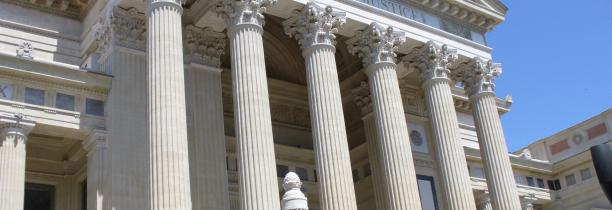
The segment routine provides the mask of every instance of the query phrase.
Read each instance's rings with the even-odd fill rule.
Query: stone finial
[[[221,63],[221,56],[225,51],[226,44],[227,42],[226,35],[222,33],[213,31],[211,28],[199,28],[192,25],[185,26],[184,35],[184,43],[186,52],[185,59],[192,62],[215,67],[220,67]]]
[[[282,210],[308,210],[308,205],[307,198],[301,190],[302,184],[298,175],[294,172],[290,172],[285,175],[282,186],[285,192],[282,198],[281,203]]]
[[[397,50],[398,46],[405,42],[405,34],[402,32],[395,32],[392,26],[385,28],[376,23],[372,23],[365,29],[357,32],[355,36],[347,41],[349,52],[362,58],[363,64],[366,67],[376,63],[387,62],[395,63],[397,55],[395,52]]]
[[[422,46],[421,50],[417,53],[416,58],[417,68],[419,69],[422,81],[426,81],[438,78],[450,78],[450,67],[455,64],[458,58],[457,50],[451,49],[446,45],[439,45],[433,42],[434,41],[430,41]]]
[[[469,96],[477,95],[483,93],[494,93],[495,86],[494,81],[502,73],[501,64],[495,63],[491,60],[484,59],[479,57],[475,57],[464,67],[459,70],[458,74],[461,75],[459,78],[465,84],[465,88],[466,92]]]
[[[266,8],[275,4],[277,0],[223,0],[217,7],[218,14],[222,16],[226,21],[228,27],[244,24],[254,24],[262,27],[265,23],[265,19],[263,14],[266,10]]]
[[[33,59],[34,49],[31,43],[26,41],[24,41],[18,45],[18,49],[16,51],[17,56],[22,58]]]
[[[342,26],[346,21],[344,12],[335,11],[332,7],[328,6],[324,8],[316,3],[310,2],[305,5],[303,9],[294,11],[294,16],[288,19],[283,22],[285,33],[297,39],[303,49],[307,49],[313,45],[324,44],[335,46],[336,42],[334,33],[338,33],[338,28]]]

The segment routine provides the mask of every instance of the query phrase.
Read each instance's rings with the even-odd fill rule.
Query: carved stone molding
[[[252,24],[262,27],[265,23],[265,19],[263,14],[266,10],[266,8],[275,4],[277,0],[222,0],[217,7],[217,12],[226,20],[226,24],[230,27],[245,24]]]
[[[221,67],[221,56],[225,51],[227,40],[226,35],[222,33],[213,31],[211,28],[199,28],[192,25],[187,25],[184,30],[185,61],[216,67]]]
[[[376,23],[372,23],[365,29],[357,32],[355,36],[347,41],[347,45],[350,53],[358,56],[362,59],[364,67],[367,67],[373,64],[385,62],[395,63],[397,55],[395,52],[400,45],[405,41],[405,34],[402,32],[395,32],[392,26],[385,28]]]
[[[405,112],[410,114],[424,117],[427,116],[427,111],[424,99],[421,90],[416,87],[408,85],[402,85],[400,82],[400,89],[402,97],[403,105]]]
[[[369,86],[367,81],[361,81],[359,85],[351,90],[351,92],[353,96],[353,102],[361,109],[362,115],[366,115],[372,112],[372,102],[370,90]]]
[[[494,93],[495,86],[494,81],[502,72],[501,68],[501,64],[495,63],[491,60],[487,60],[479,57],[475,57],[468,64],[461,68],[459,68],[457,72],[454,72],[454,77],[456,77],[458,81],[464,82],[465,89],[468,96],[472,96],[484,93]]]
[[[139,12],[136,8],[131,8],[127,10],[117,7],[115,7],[108,15],[101,17],[98,23],[98,28],[96,32],[96,39],[98,46],[98,51],[102,54],[106,54],[110,48],[111,45],[116,45],[140,51],[145,51],[146,45],[146,20],[144,14]]]
[[[341,27],[346,21],[346,14],[343,12],[335,11],[332,7],[328,6],[324,8],[316,3],[309,2],[300,10],[294,11],[294,16],[291,17],[283,22],[285,33],[297,39],[303,49],[307,49],[315,45],[328,45],[335,46],[336,42],[334,33],[337,33],[339,27]]]
[[[432,41],[427,41],[415,55],[404,57],[407,59],[412,59],[415,61],[417,69],[419,69],[420,76],[423,82],[429,81],[430,80],[443,78],[444,79],[450,79],[450,68],[457,63],[458,57],[457,50],[451,49],[446,45],[441,45],[437,44]]]

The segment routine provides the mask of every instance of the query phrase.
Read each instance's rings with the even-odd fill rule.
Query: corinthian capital
[[[143,51],[145,50],[146,38],[146,20],[144,14],[139,12],[134,7],[127,10],[117,7],[115,7],[109,14],[100,18],[96,33],[96,39],[98,46],[98,51],[103,54],[107,52],[110,46],[114,44],[120,46]]]
[[[367,67],[373,64],[385,62],[395,63],[397,55],[395,52],[399,46],[406,40],[403,32],[395,32],[392,27],[383,28],[383,27],[376,23],[371,23],[366,29],[357,32],[356,36],[347,41],[349,52],[362,58],[363,65]]]
[[[446,45],[439,45],[433,42],[434,41],[429,41],[424,45],[420,51],[416,56],[417,67],[420,71],[421,77],[424,82],[430,80],[440,78],[444,78],[448,79],[450,75],[450,67],[455,64],[458,58],[457,52],[455,49],[451,49]]]
[[[367,81],[361,81],[359,85],[352,89],[351,92],[353,96],[353,101],[361,110],[363,114],[371,112],[372,106],[372,102],[370,89]]]
[[[222,0],[221,4],[216,8],[220,15],[226,19],[228,27],[244,24],[254,24],[259,26],[263,26],[265,22],[263,14],[268,6],[271,6],[275,4],[277,0]]]
[[[307,49],[312,46],[322,44],[334,46],[336,44],[335,40],[336,36],[334,35],[342,25],[346,22],[345,17],[345,13],[336,11],[331,7],[323,7],[314,3],[310,2],[305,5],[303,9],[294,11],[295,15],[283,22],[285,33],[296,38],[299,42],[303,49]]]
[[[495,86],[494,81],[502,73],[501,64],[495,63],[491,60],[487,60],[479,57],[475,57],[466,66],[460,69],[457,73],[458,79],[464,83],[467,94],[471,96],[483,93],[494,93]]]
[[[185,39],[184,43],[186,52],[185,57],[186,61],[217,67],[221,66],[221,55],[224,53],[227,39],[225,34],[216,32],[209,28],[200,28],[190,25],[185,27],[184,33]]]

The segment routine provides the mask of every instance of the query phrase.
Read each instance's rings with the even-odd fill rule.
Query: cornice
[[[504,17],[507,10],[498,0],[426,0],[409,0],[429,9],[438,12],[465,22],[482,28],[489,32],[493,27],[504,21]],[[490,7],[482,3],[477,3],[481,1],[486,1],[497,2],[496,4],[498,8]]]
[[[92,6],[95,0],[22,0],[0,0],[0,1],[13,4],[24,7],[34,9],[40,11],[57,15],[73,19],[81,19]]]

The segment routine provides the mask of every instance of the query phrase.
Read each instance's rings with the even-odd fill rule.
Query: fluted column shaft
[[[229,210],[228,175],[226,165],[226,142],[223,123],[224,119],[223,113],[222,92],[221,69],[216,67],[202,66],[197,65],[187,69],[186,85],[188,95],[187,102],[190,142],[190,163],[191,161],[190,173],[193,209],[198,210],[205,210],[209,209],[220,210]]]
[[[389,209],[385,193],[386,193],[385,185],[383,179],[384,174],[380,168],[379,156],[378,147],[379,149],[378,142],[379,142],[378,137],[375,119],[374,120],[374,115],[371,113],[363,118],[365,134],[368,150],[368,154],[372,176],[372,181],[376,206],[377,210],[384,210]]]
[[[487,179],[487,184],[491,197],[493,209],[519,210],[521,208],[519,198],[514,180],[513,170],[511,165],[497,108],[495,95],[491,93],[484,93],[470,97],[480,149],[481,154],[483,161],[484,169]]]
[[[534,207],[533,202],[536,201],[536,197],[535,199],[534,195],[528,195],[528,196],[520,198],[521,205],[521,209],[524,210],[534,210]]]
[[[107,144],[106,141],[107,136],[105,132],[101,131],[95,131],[87,137],[83,143],[83,147],[87,152],[87,194],[86,203],[87,210],[103,210],[103,205],[104,194],[103,192],[106,161]]]
[[[22,210],[24,208],[26,157],[26,145],[27,135],[32,125],[34,124],[26,125],[16,122],[5,122],[1,119],[0,124],[0,210]]]
[[[512,166],[509,158],[499,114],[498,113],[496,99],[494,92],[494,81],[501,73],[501,66],[489,60],[476,57],[467,66],[467,68],[460,69],[465,88],[471,102],[480,151],[484,167],[488,189],[490,193],[492,205],[493,209],[498,209],[517,210],[521,209],[521,205],[516,186]]]
[[[386,196],[390,209],[399,210],[420,209],[421,207],[415,169],[411,149],[407,125],[404,113],[395,64],[391,62],[381,62],[369,65],[366,73],[369,77],[370,89],[372,95],[374,115],[377,128],[379,161],[381,165],[381,170],[384,175],[383,179],[386,191]]]
[[[448,210],[472,210],[476,208],[469,177],[467,169],[467,164],[463,148],[460,142],[458,122],[452,97],[451,88],[449,79],[441,78],[437,78],[425,82],[423,86],[429,112],[436,156],[439,167],[440,178],[444,195]]]
[[[151,209],[156,210],[191,210],[190,187],[188,157],[184,75],[183,60],[182,28],[181,21],[182,8],[181,2],[169,0],[146,0],[147,13],[147,92],[148,100],[147,109],[148,141],[149,145],[151,189],[150,195]]]
[[[262,37],[263,31],[261,24],[251,23],[241,23],[230,26],[228,30],[230,45],[232,79],[233,83],[233,98],[236,139],[237,140],[240,210],[271,210],[280,208],[278,184],[275,163],[274,147],[268,90]]]
[[[335,58],[335,49],[333,45],[325,44],[316,44],[304,49],[303,54],[305,58],[310,109],[315,155],[319,180],[321,206],[323,210],[357,210],[353,181],[352,178],[350,156],[348,146],[347,137],[343,113],[339,82]]]

